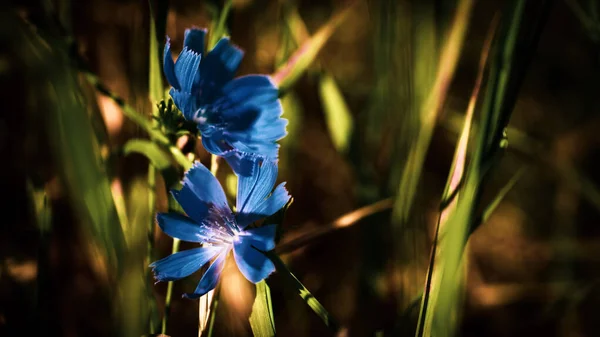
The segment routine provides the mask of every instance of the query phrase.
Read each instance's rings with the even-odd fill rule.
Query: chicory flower
[[[218,181],[205,166],[198,162],[185,174],[181,190],[171,192],[188,216],[175,213],[162,213],[157,215],[158,224],[163,231],[170,236],[184,241],[201,243],[201,247],[176,253],[151,264],[157,281],[177,280],[189,276],[206,264],[213,260],[193,293],[183,295],[189,298],[198,298],[214,288],[218,282],[228,254],[232,251],[236,263],[240,271],[249,281],[256,283],[264,279],[275,270],[273,263],[262,253],[274,249],[276,225],[267,225],[256,228],[247,228],[250,224],[273,214],[282,208],[289,201],[290,196],[282,183],[273,190],[278,172],[277,163],[272,160],[255,158],[253,162],[255,166],[250,176],[239,176],[236,212],[231,211],[224,192]]]
[[[278,89],[269,76],[251,75],[233,78],[243,57],[243,51],[233,45],[227,37],[221,38],[211,51],[204,53],[204,45],[206,30],[193,28],[185,31],[184,46],[176,61],[172,60],[170,43],[168,39],[164,51],[164,73],[171,86],[170,94],[177,107],[181,110],[186,119],[197,123],[205,149],[215,155],[226,157],[235,150],[246,153],[256,154],[277,159],[279,146],[276,142],[286,135],[287,120],[281,118],[282,110]]]

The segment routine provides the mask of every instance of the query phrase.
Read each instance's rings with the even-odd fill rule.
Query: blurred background
[[[447,336],[599,336],[600,268],[600,2],[595,0],[520,1],[498,0],[355,0],[112,1],[28,0],[3,4],[0,22],[0,81],[3,95],[0,128],[2,215],[0,230],[0,336],[141,336],[159,332],[168,284],[154,284],[146,265],[170,254],[173,241],[154,225],[154,211],[168,211],[167,189],[184,174],[176,158],[169,155],[169,146],[210,166],[211,158],[194,136],[170,137],[161,152],[167,162],[154,171],[144,155],[155,150],[127,151],[130,140],[153,139],[147,129],[159,100],[152,92],[151,68],[159,62],[167,34],[176,55],[182,49],[184,29],[194,26],[217,30],[222,16],[222,29],[245,53],[238,75],[254,73],[274,74],[288,63],[300,74],[282,90],[283,117],[289,119],[288,136],[281,143],[279,181],[285,181],[294,201],[285,214],[278,251],[289,268],[342,326],[339,332],[331,332],[276,272],[269,279],[277,336],[414,336],[423,310],[423,293],[451,293],[444,286],[427,288],[428,272],[439,264],[454,270],[450,256],[462,258],[460,287],[452,303]],[[230,263],[222,281],[221,299],[215,313],[214,336],[252,336],[249,318],[256,290]],[[200,273],[174,283],[167,336],[198,336],[198,303],[180,296],[195,289]],[[467,165],[455,208],[466,211],[446,221],[442,213],[450,208],[444,186],[465,156]],[[453,247],[435,245],[438,224],[448,224],[449,233],[461,223],[466,227]],[[454,155],[472,96],[477,98],[468,146]],[[231,186],[231,172],[222,164],[218,176],[224,186]],[[292,55],[306,56],[307,66],[295,65]],[[182,242],[181,249],[194,247]]]

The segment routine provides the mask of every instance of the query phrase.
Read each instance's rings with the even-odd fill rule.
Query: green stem
[[[214,293],[210,307],[208,323],[207,332],[207,337],[212,337],[214,330],[214,326],[216,315],[216,310],[218,306],[220,294],[220,283],[219,283],[214,291]],[[199,336],[200,337],[200,333]]]
[[[165,310],[162,322],[161,334],[166,334],[166,332],[168,321],[170,314],[171,305],[171,301],[173,289],[173,281],[169,281],[168,284],[165,302]],[[178,253],[180,240],[178,239],[173,239],[172,255],[173,254]]]
[[[147,242],[146,265],[153,261],[154,237],[154,233],[155,223],[154,216],[156,197],[155,187],[156,179],[156,170],[152,164],[149,164],[148,169],[148,205],[149,213],[151,216],[148,222],[147,233]],[[149,322],[149,330],[150,334],[154,334],[156,325],[155,320],[156,301],[154,300],[153,295],[152,288],[148,286],[148,296],[150,305]],[[152,273],[149,267],[147,269],[146,280],[152,280]]]

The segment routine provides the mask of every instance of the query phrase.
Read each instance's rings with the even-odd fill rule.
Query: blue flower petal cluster
[[[277,159],[279,146],[276,142],[286,135],[287,120],[281,118],[282,110],[278,89],[269,76],[259,75],[250,75],[234,78],[243,56],[243,52],[231,43],[229,38],[221,38],[212,50],[204,52],[206,30],[193,28],[185,31],[184,46],[175,63],[171,54],[171,46],[168,39],[164,51],[164,73],[171,86],[170,95],[187,120],[194,121],[197,125],[202,137],[202,142],[206,150],[218,156],[228,157],[235,150],[244,153],[258,154]]]
[[[225,194],[220,184],[207,168],[198,162],[186,173],[181,190],[172,192],[173,196],[182,207],[187,216],[176,213],[162,213],[157,215],[158,224],[163,231],[170,236],[184,241],[200,243],[201,247],[176,253],[151,264],[157,281],[177,280],[190,275],[212,260],[212,262],[193,293],[184,295],[189,298],[198,298],[214,288],[218,281],[225,264],[227,255],[232,251],[236,264],[243,275],[250,281],[256,283],[264,279],[274,271],[274,265],[261,251],[265,252],[274,249],[276,225],[268,225],[257,228],[247,228],[250,224],[273,214],[283,207],[289,201],[290,197],[283,182],[274,189],[278,171],[277,164],[273,159],[253,160],[255,167],[251,176],[239,176],[236,207],[233,213],[228,205]]]

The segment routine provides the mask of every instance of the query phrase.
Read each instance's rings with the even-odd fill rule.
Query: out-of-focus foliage
[[[101,0],[85,1],[14,2],[1,13],[0,81],[7,97],[0,123],[3,223],[0,234],[0,335],[154,335],[161,331],[173,336],[328,336],[333,332],[353,336],[594,336],[600,328],[594,313],[600,301],[597,266],[599,241],[598,116],[598,27],[600,8],[596,0],[538,1],[420,1],[414,0],[294,1],[233,0],[120,2]],[[160,61],[167,33],[175,49],[183,46],[183,31],[193,26],[209,29],[208,50],[224,35],[246,52],[237,75],[270,73],[278,84],[289,136],[281,141],[278,181],[286,181],[295,201],[255,226],[277,224],[276,250],[267,253],[279,269],[262,282],[252,285],[234,268],[223,273],[223,286],[196,303],[179,297],[193,290],[203,271],[170,285],[155,284],[146,266],[151,262],[194,245],[169,238],[156,226],[155,212],[184,212],[168,191],[178,188],[184,171],[197,159],[208,166],[224,187],[229,201],[235,201],[237,179],[225,161],[214,158],[204,149],[195,124],[186,121],[170,100]]]

